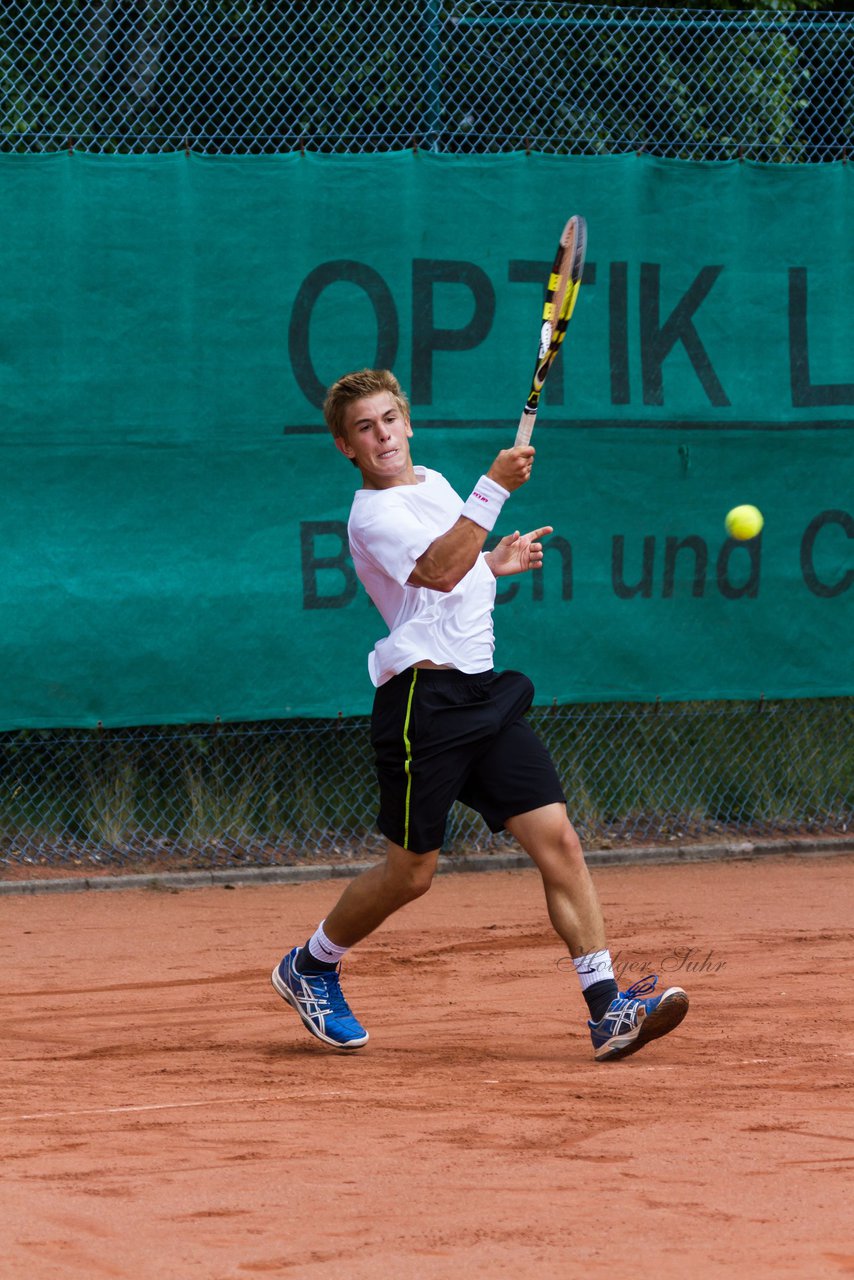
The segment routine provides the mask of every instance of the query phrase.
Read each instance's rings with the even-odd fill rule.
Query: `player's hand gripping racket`
[[[586,222],[582,216],[572,216],[565,225],[549,278],[543,313],[538,357],[529,395],[518,426],[515,445],[527,445],[530,441],[536,419],[540,397],[545,381],[562,343],[576,302],[581,282],[586,250]]]

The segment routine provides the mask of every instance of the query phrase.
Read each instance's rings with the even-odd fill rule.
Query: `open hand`
[[[484,555],[495,578],[541,568],[543,561],[543,546],[540,539],[552,533],[554,529],[550,526],[545,526],[522,535],[517,531],[502,538],[495,548]]]

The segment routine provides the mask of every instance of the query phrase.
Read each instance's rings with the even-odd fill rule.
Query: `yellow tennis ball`
[[[736,507],[729,511],[725,519],[725,527],[730,537],[740,541],[752,539],[760,533],[764,524],[764,517],[757,507],[749,504],[745,504]]]

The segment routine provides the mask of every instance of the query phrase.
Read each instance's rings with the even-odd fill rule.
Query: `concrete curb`
[[[0,880],[0,895],[140,889],[170,891],[198,888],[248,886],[264,884],[293,884],[332,879],[352,878],[376,862],[350,862],[339,864],[265,867],[93,877],[75,877],[25,881]],[[854,838],[815,837],[691,844],[670,844],[662,846],[586,850],[585,858],[590,867],[651,865],[731,860],[749,860],[771,856],[828,856],[854,854]],[[511,853],[440,856],[438,868],[440,874],[528,869],[533,865],[525,853]]]

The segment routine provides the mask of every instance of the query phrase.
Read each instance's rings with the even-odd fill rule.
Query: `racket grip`
[[[527,445],[530,443],[537,414],[536,410],[531,411],[526,408],[523,412],[518,425],[514,446]]]

